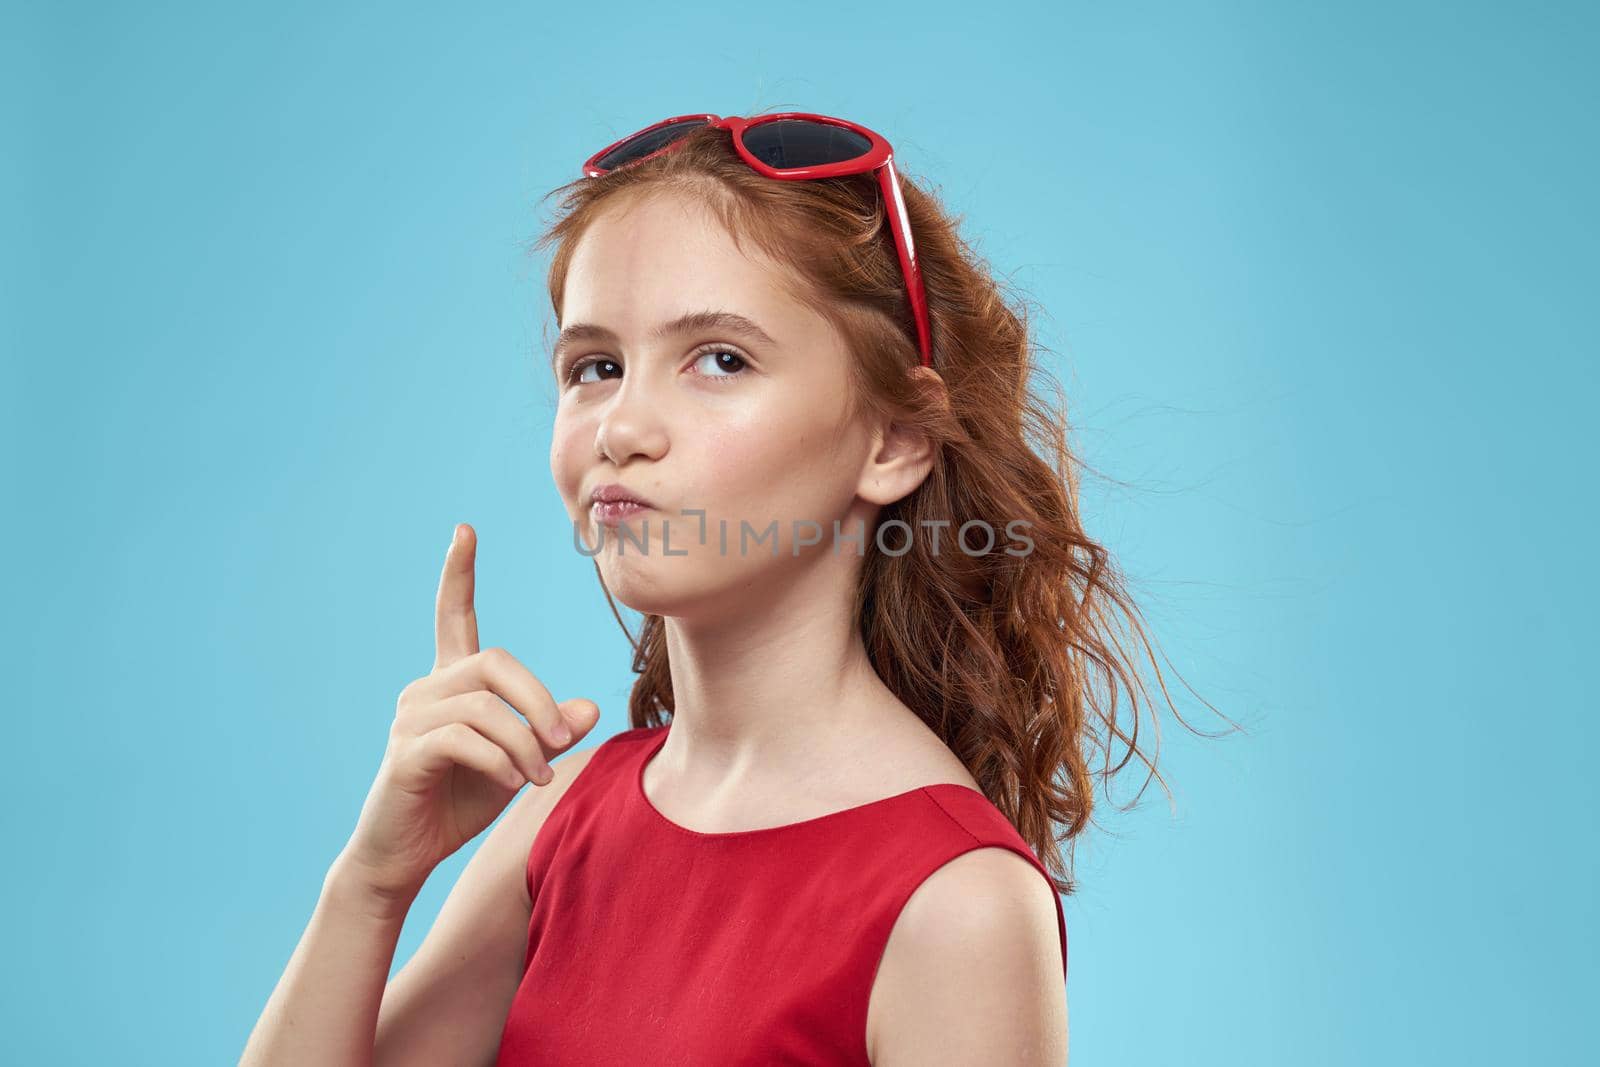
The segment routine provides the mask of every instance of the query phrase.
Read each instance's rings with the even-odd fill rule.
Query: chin
[[[715,556],[697,559],[693,556],[673,557],[630,555],[618,556],[608,550],[596,558],[605,586],[615,600],[637,612],[677,618],[716,617],[730,610],[734,598],[748,595],[754,586],[737,569],[727,566],[728,560]]]

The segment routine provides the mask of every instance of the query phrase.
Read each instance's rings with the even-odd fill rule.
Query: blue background
[[[377,768],[398,689],[430,666],[432,595],[453,523],[477,527],[482,640],[511,648],[559,697],[591,696],[605,712],[592,742],[626,728],[627,650],[550,484],[545,260],[526,253],[545,213],[538,200],[601,144],[670,113],[781,108],[847,115],[887,134],[906,173],[933,184],[1001,276],[1034,304],[1051,367],[1067,386],[1083,455],[1107,476],[1085,486],[1088,526],[1119,553],[1175,666],[1250,734],[1202,741],[1165,718],[1160,765],[1176,788],[1175,810],[1156,785],[1078,848],[1080,892],[1068,898],[1072,1062],[1086,1064],[1492,1064],[1565,1062],[1589,1046],[1597,958],[1592,621],[1596,8],[1581,4],[1259,3],[590,6],[10,5],[0,42],[6,592],[5,967],[0,1059],[18,1063],[232,1063],[282,971]],[[439,868],[411,912],[394,965],[414,952],[475,843]],[[1220,723],[1180,690],[1184,716],[1206,730]]]

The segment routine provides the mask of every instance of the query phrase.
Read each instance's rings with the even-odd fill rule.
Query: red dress
[[[788,825],[730,833],[698,833],[671,822],[648,801],[641,786],[644,766],[665,741],[670,725],[626,730],[600,745],[554,807],[532,844],[526,870],[532,907],[524,971],[502,1034],[496,1067],[595,1065],[867,1065],[866,1016],[872,983],[894,922],[911,893],[935,870],[960,854],[982,846],[1002,846],[1023,856],[1048,879],[1045,868],[1008,820],[980,791],[945,782]],[[1056,901],[1065,977],[1067,942],[1060,897]]]

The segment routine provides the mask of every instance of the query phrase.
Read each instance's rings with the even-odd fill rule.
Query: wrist
[[[335,860],[324,879],[323,894],[337,904],[356,909],[375,918],[392,919],[403,919],[421,888],[421,884],[398,884],[379,876],[345,853],[341,853]]]

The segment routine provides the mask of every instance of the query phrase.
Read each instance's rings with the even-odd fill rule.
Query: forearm
[[[337,859],[325,878],[315,910],[283,974],[251,1034],[240,1060],[240,1067],[316,1066],[363,1067],[373,1062],[375,1030],[388,975],[410,900],[396,900],[368,890],[343,862]]]

